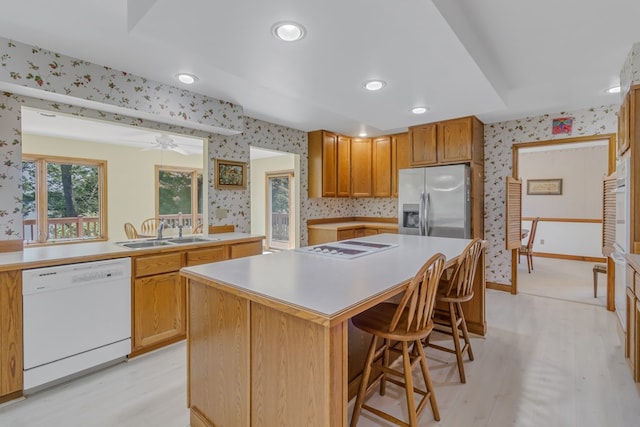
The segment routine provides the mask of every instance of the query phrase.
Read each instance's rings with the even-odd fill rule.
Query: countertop
[[[184,244],[137,249],[131,249],[122,247],[111,241],[79,243],[32,247],[27,247],[22,251],[0,253],[0,271],[7,271],[19,269],[58,265],[102,259],[108,259],[142,255],[146,253],[158,253],[192,248],[205,245],[212,246],[228,244],[237,241],[261,239],[265,236],[234,232],[209,235],[196,235],[202,238],[212,240],[205,242],[196,242]]]
[[[361,227],[384,228],[392,229],[397,230],[398,226],[398,223],[382,222],[360,221],[346,221],[342,222],[336,222],[320,224],[316,224],[308,225],[308,228],[316,229],[333,230],[338,230],[354,228]]]
[[[433,254],[442,251],[450,265],[471,240],[391,234],[381,234],[352,240],[397,244],[397,247],[353,259],[341,259],[293,250],[219,262],[214,265],[204,265],[182,268],[181,273],[191,279],[210,281],[229,287],[233,291],[251,299],[265,299],[289,306],[293,306],[327,321],[331,321],[351,308],[406,283]]]

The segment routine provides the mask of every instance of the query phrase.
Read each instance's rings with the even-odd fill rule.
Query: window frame
[[[36,190],[36,228],[37,239],[28,242],[23,235],[24,245],[31,247],[49,245],[58,245],[104,241],[108,241],[107,176],[107,161],[98,159],[75,158],[71,157],[23,153],[21,162],[34,162],[36,170],[35,176]],[[92,239],[81,238],[58,240],[48,240],[48,208],[47,163],[80,165],[98,167],[98,195],[99,199],[98,208],[100,235]]]
[[[193,229],[198,223],[198,216],[200,215],[198,212],[198,175],[202,176],[203,183],[202,188],[203,194],[206,187],[206,182],[202,168],[185,167],[161,165],[155,165],[155,212],[156,218],[160,218],[159,206],[160,202],[160,197],[159,193],[160,185],[159,183],[160,179],[159,175],[161,171],[164,172],[174,172],[191,174],[191,214],[183,214],[183,216],[191,216],[191,222]],[[204,193],[203,196],[203,214],[203,219],[202,223],[204,228],[205,219],[204,216]]]

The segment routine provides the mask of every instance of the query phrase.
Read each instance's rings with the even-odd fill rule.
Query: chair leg
[[[373,360],[376,350],[378,339],[378,337],[374,335],[372,339],[365,363],[357,396],[353,411],[351,423],[351,427],[355,427],[357,423],[364,401],[369,379],[371,373]]]
[[[469,358],[472,362],[474,359],[473,353],[467,327],[466,322],[462,308],[460,303],[455,303],[458,310],[458,315],[461,320],[461,326],[464,340],[466,344]]]
[[[531,273],[532,267],[532,261],[530,253],[525,256],[527,257],[527,261],[528,273]]]
[[[383,355],[382,366],[387,367],[389,367],[389,348],[391,343],[389,339],[385,339],[385,349]],[[383,370],[380,385],[380,395],[385,395],[386,391],[386,374]]]
[[[595,269],[593,272],[593,282],[594,298],[597,298],[597,273]]]
[[[410,426],[414,427],[418,427],[417,421],[417,417],[415,405],[414,395],[414,391],[412,376],[412,372],[411,361],[408,349],[408,344],[405,340],[402,343],[403,361],[405,385],[408,412],[409,414]]]
[[[429,395],[430,402],[434,418],[436,421],[440,421],[440,416],[433,385],[430,375],[424,350],[420,344],[420,342],[416,342],[420,358],[420,363],[423,376],[426,388]]]
[[[460,339],[455,310],[455,307],[453,303],[448,303],[449,307],[451,326],[456,356],[460,379],[462,383],[466,383],[466,379],[465,374],[459,339]]]

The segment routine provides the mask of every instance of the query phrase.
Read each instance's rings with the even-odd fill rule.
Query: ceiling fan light
[[[191,84],[195,83],[198,79],[195,75],[187,73],[180,73],[176,75],[176,77],[181,83],[190,85]]]

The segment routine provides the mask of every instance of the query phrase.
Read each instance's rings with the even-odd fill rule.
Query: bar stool
[[[605,264],[595,264],[593,268],[593,280],[594,298],[597,298],[597,274],[600,273],[607,274],[607,265]]]
[[[454,349],[449,348],[434,344],[426,340],[426,345],[456,355],[458,369],[461,382],[466,383],[463,360],[464,352],[468,354],[470,361],[474,359],[465,319],[461,304],[472,299],[474,295],[473,290],[473,283],[479,258],[487,242],[480,239],[474,239],[465,249],[463,253],[459,256],[458,261],[450,277],[441,279],[437,299],[438,303],[444,303],[447,309],[437,307],[434,311],[434,330],[452,336],[454,345]],[[460,347],[460,334],[464,341],[464,346]]]
[[[429,336],[433,328],[432,316],[439,279],[442,273],[445,260],[444,255],[439,253],[430,258],[420,269],[409,284],[399,304],[381,303],[356,316],[352,320],[356,327],[373,335],[365,363],[350,425],[355,427],[362,408],[386,420],[402,426],[417,426],[417,418],[429,399],[435,420],[440,420],[435,394],[422,344],[422,340]],[[385,395],[386,380],[405,388],[410,424],[378,409],[364,404],[365,396],[376,384],[380,379],[380,394]],[[412,370],[419,361],[427,391],[413,387]],[[403,373],[389,367],[389,352],[396,352],[402,354],[403,362]],[[381,371],[370,385],[369,380],[374,362],[382,358],[382,365],[376,368]],[[415,392],[423,396],[416,408],[414,397]],[[388,377],[388,375],[403,378],[404,382]],[[380,339],[384,340],[384,345],[377,350]],[[409,343],[413,343],[413,350],[409,352]],[[392,346],[391,341],[397,342]]]

